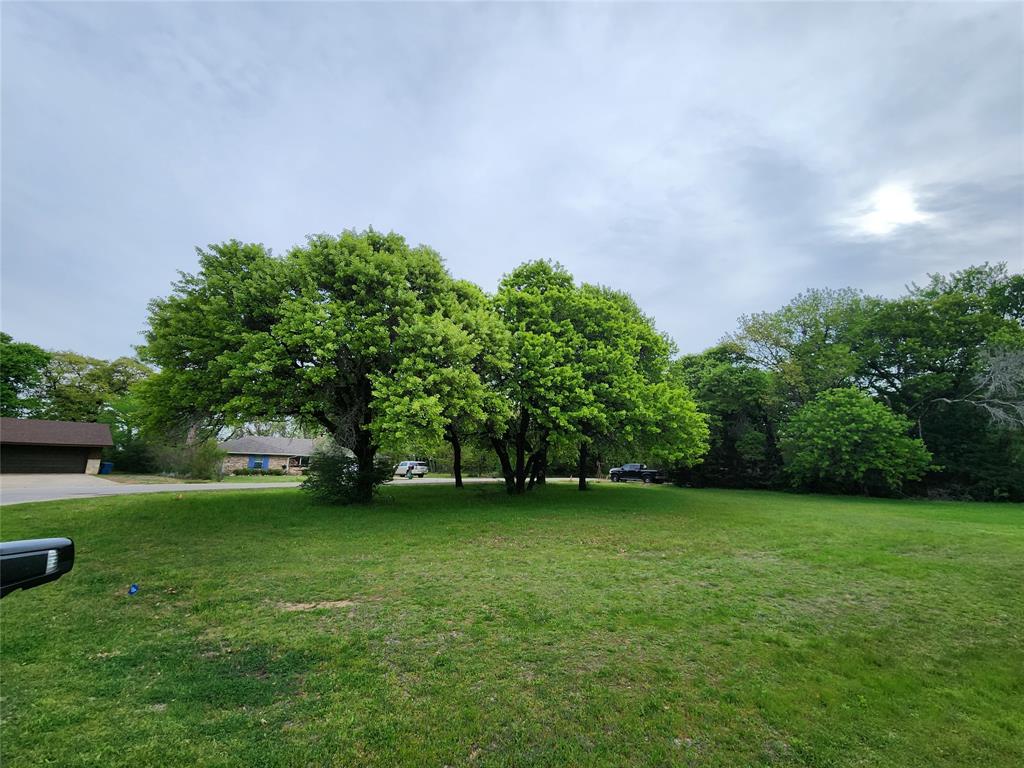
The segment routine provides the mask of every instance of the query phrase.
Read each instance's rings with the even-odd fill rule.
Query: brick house
[[[231,474],[237,469],[285,470],[289,474],[299,474],[306,467],[318,441],[313,439],[248,436],[219,442],[219,448],[227,453],[222,466],[224,474]]]

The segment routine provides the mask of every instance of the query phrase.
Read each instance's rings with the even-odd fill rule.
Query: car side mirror
[[[5,542],[0,542],[0,599],[16,589],[28,589],[58,579],[73,568],[75,554],[74,542],[67,538],[46,538],[39,539]]]

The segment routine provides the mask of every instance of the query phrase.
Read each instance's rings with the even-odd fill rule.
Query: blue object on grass
[[[112,461],[101,461],[99,467],[98,474],[111,474],[114,465]]]
[[[128,592],[129,595],[133,595],[137,593],[139,590],[139,588],[137,584],[134,583],[130,585]]]

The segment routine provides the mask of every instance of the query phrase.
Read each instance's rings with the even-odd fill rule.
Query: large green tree
[[[40,404],[35,391],[42,379],[43,372],[51,356],[38,346],[24,342],[15,342],[9,334],[0,332],[0,415],[7,417],[20,417],[34,414],[38,409]]]
[[[577,426],[578,454],[577,469],[579,489],[586,490],[591,454],[632,451],[656,460],[688,465],[696,461],[707,448],[705,423],[685,385],[669,376],[670,358],[675,349],[673,343],[656,329],[652,319],[644,315],[633,299],[627,294],[601,286],[583,284],[574,294],[573,324],[576,331],[576,362],[580,369],[584,386],[590,394],[589,407],[582,411]]]
[[[571,275],[560,265],[538,260],[521,265],[503,279],[493,303],[507,332],[507,358],[502,366],[489,365],[482,370],[482,377],[506,403],[506,409],[488,414],[488,437],[496,452],[510,493],[522,493],[543,479],[553,454],[575,453],[580,489],[585,489],[589,463],[593,455],[625,450],[658,460],[692,463],[706,450],[706,427],[686,387],[667,377],[672,346],[628,295],[596,285],[576,286]]]
[[[509,493],[524,493],[546,465],[552,441],[556,439],[572,441],[579,436],[579,425],[595,411],[593,392],[587,386],[576,351],[582,343],[574,322],[576,288],[571,275],[562,266],[545,261],[534,261],[519,266],[502,280],[494,300],[495,308],[508,333],[507,364],[494,372],[489,383],[508,404],[507,411],[489,416],[486,427],[488,438],[498,457]]]
[[[459,348],[470,350],[463,330],[450,317],[454,285],[437,254],[426,246],[410,247],[400,235],[370,231],[314,236],[279,259],[259,245],[229,241],[200,252],[200,269],[195,275],[183,275],[171,296],[152,302],[144,356],[162,369],[143,392],[158,423],[182,429],[285,417],[315,420],[341,445],[355,453],[359,475],[357,499],[370,500],[377,475],[374,465],[381,438],[406,429],[443,431],[447,398],[460,396],[453,383],[464,379]],[[454,370],[431,379],[437,368],[430,362],[444,359]],[[398,402],[388,395],[395,380],[409,379],[396,385],[406,395]]]

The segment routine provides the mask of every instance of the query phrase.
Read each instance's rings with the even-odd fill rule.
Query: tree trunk
[[[528,468],[527,474],[528,476],[528,482],[525,490],[532,490],[537,480],[538,460],[538,453],[533,453],[530,457],[527,464]]]
[[[372,501],[374,490],[374,468],[377,447],[374,443],[370,429],[371,415],[370,406],[372,395],[370,379],[365,374],[360,377],[360,393],[359,404],[356,408],[357,418],[353,419],[353,451],[357,461],[356,500],[361,503],[368,503]]]
[[[354,452],[357,463],[356,493],[358,502],[365,503],[372,501],[374,490],[375,463],[377,447],[373,442],[368,429],[358,429],[355,438]]]
[[[534,471],[538,461],[543,456],[546,464],[546,438],[542,437],[540,450],[534,451],[528,440],[530,421],[529,413],[523,410],[520,414],[515,431],[509,431],[498,437],[489,434],[490,443],[499,457],[506,484],[506,488],[510,494],[519,495],[530,489],[537,480]],[[545,464],[540,464],[542,470]]]
[[[453,452],[453,472],[456,488],[463,488],[462,467],[462,454],[461,441],[457,430],[450,425],[446,429],[446,438],[452,446]]]
[[[531,454],[527,465],[528,469],[529,482],[527,486],[527,490],[531,490],[536,485],[545,484],[545,476],[547,457],[547,448],[546,443]]]
[[[491,437],[490,441],[499,459],[508,494],[515,494],[515,477],[506,446],[497,438]]]
[[[529,414],[523,409],[520,418],[519,428],[515,437],[515,492],[517,495],[525,493],[527,489],[526,437],[529,424]]]
[[[524,459],[524,455],[522,451],[517,450],[517,465],[515,469],[515,480],[514,491],[516,495],[520,495],[526,492],[527,488],[527,473]]]
[[[579,451],[578,474],[579,472],[578,489],[582,491],[588,490],[586,473],[587,469],[588,448],[586,443],[581,443],[579,447]]]
[[[456,488],[463,488],[462,465],[462,455],[461,442],[456,434],[453,444],[453,471]]]

